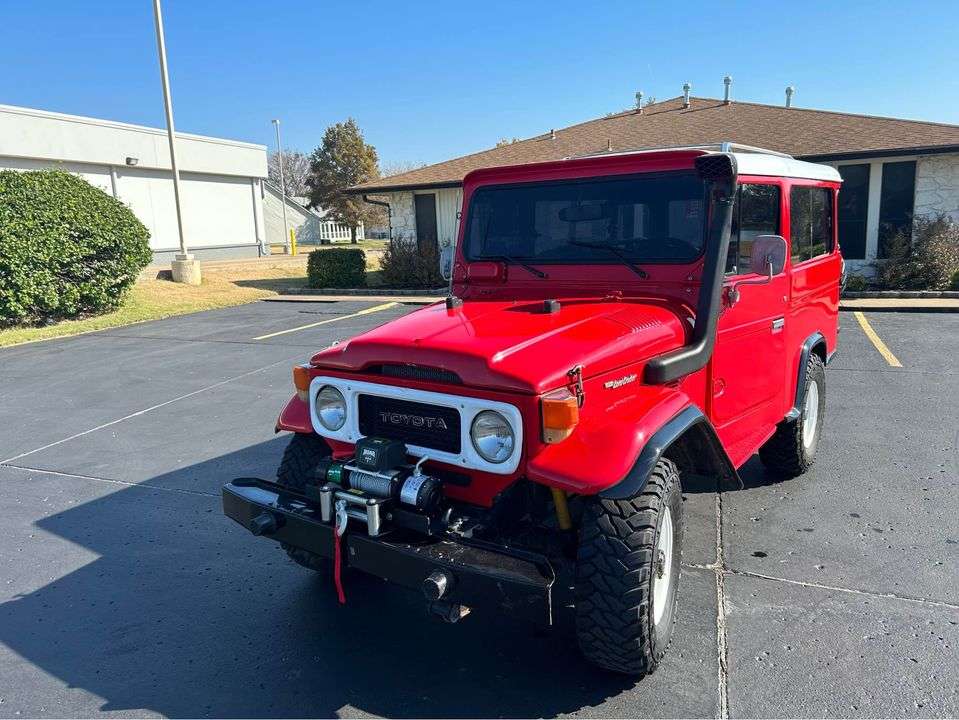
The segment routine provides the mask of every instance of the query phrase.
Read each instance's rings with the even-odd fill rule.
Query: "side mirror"
[[[772,263],[772,275],[776,276],[782,273],[784,269],[787,251],[786,239],[778,235],[762,235],[755,238],[752,248],[750,271],[754,273],[764,275],[769,274],[768,264]]]
[[[751,272],[763,276],[762,278],[743,280],[736,283],[729,289],[727,297],[730,308],[740,300],[740,287],[744,285],[762,285],[770,283],[774,277],[782,273],[784,269],[787,247],[783,237],[776,235],[764,235],[756,237],[753,243],[750,267]]]

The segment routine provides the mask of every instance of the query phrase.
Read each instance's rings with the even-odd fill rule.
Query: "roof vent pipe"
[[[638,113],[642,114],[643,106],[642,104],[643,94],[642,90],[635,93],[636,105],[636,109]]]
[[[689,108],[690,104],[690,94],[691,86],[689,82],[685,82],[683,86],[684,95],[683,98],[683,108]]]
[[[607,146],[606,148],[607,152],[611,152],[612,150],[612,148],[611,139],[607,139]]]
[[[792,97],[795,92],[795,88],[791,85],[786,87],[785,92],[786,99],[785,104],[785,108],[790,108],[792,104]]]
[[[724,97],[724,104],[730,104],[731,100],[730,96],[731,92],[732,77],[730,75],[726,75],[723,80],[725,88]]]
[[[550,129],[550,138],[551,140],[555,140],[556,138],[556,134],[555,129]]]

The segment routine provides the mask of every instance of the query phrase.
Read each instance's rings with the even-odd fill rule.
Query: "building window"
[[[887,256],[887,245],[889,240],[901,232],[910,229],[914,207],[915,178],[916,166],[915,161],[883,163],[879,217],[878,255],[882,259]]]
[[[806,186],[793,186],[790,195],[790,234],[792,263],[799,263],[832,251],[832,192],[829,188]]]
[[[734,203],[729,249],[727,257],[726,272],[730,274],[741,274],[750,271],[753,242],[759,235],[779,234],[780,189],[776,185],[746,184],[739,187]]]
[[[841,165],[838,169],[843,181],[838,198],[838,229],[839,243],[843,256],[847,259],[866,259],[867,216],[870,172],[870,164]]]

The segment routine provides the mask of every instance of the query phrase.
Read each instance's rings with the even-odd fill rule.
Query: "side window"
[[[832,191],[827,188],[803,186],[793,186],[790,195],[790,226],[792,263],[798,263],[831,252],[833,248],[832,241]]]
[[[734,203],[730,243],[726,266],[726,273],[737,274],[747,272],[750,266],[753,245],[755,238],[761,235],[779,234],[780,187],[774,185],[746,184],[739,187]]]

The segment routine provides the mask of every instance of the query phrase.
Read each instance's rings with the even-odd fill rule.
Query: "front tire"
[[[680,478],[675,464],[667,459],[660,459],[641,493],[627,500],[590,499],[586,504],[581,528],[576,570],[576,631],[580,649],[588,661],[610,671],[637,676],[653,672],[665,654],[671,638],[675,617],[682,542],[682,503]]]
[[[284,452],[282,460],[277,472],[277,484],[302,494],[306,485],[313,481],[315,470],[319,462],[330,456],[330,449],[326,442],[314,434],[295,433],[292,437]],[[315,571],[327,572],[332,568],[329,560],[308,551],[283,543],[282,547],[293,561],[302,566]]]
[[[777,427],[775,433],[759,450],[760,459],[769,470],[787,477],[794,477],[805,473],[813,463],[821,434],[825,413],[826,386],[825,381],[825,367],[821,358],[813,353],[808,359],[804,379],[805,387],[800,417],[795,420],[784,420]]]

